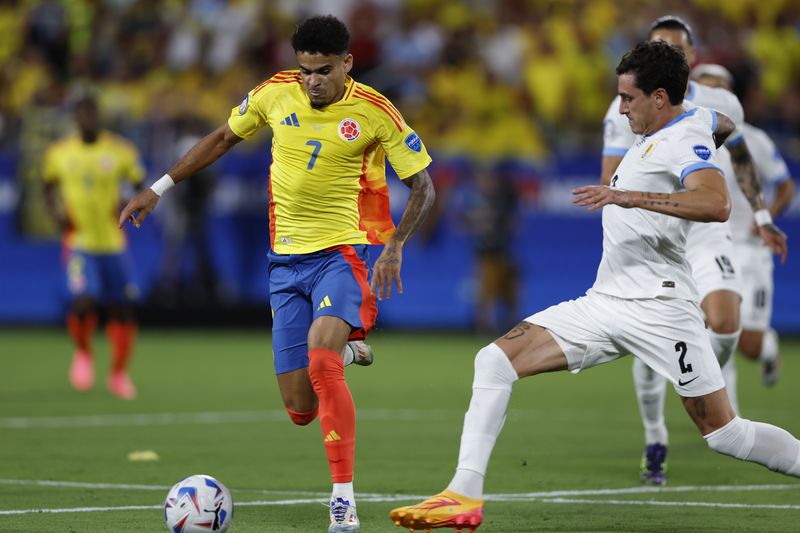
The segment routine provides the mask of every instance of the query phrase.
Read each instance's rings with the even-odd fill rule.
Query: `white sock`
[[[356,506],[354,494],[353,482],[349,482],[347,483],[334,483],[331,497],[331,501],[335,502],[339,497],[351,506]]]
[[[730,357],[726,363],[721,368],[722,374],[724,379],[729,400],[734,411],[738,416],[739,412],[737,385],[738,378],[735,363],[735,357]]]
[[[634,357],[633,366],[633,372],[634,384],[645,434],[645,441],[647,445],[658,443],[668,445],[668,434],[663,415],[667,380],[648,366],[638,358]]]
[[[736,417],[727,424],[704,437],[710,447],[720,453],[744,460],[761,464],[771,470],[800,478],[800,441],[786,431],[775,426]]]
[[[344,366],[347,366],[353,363],[355,358],[355,353],[353,349],[349,343],[346,343],[341,355],[342,355]]]
[[[459,454],[458,467],[448,489],[468,497],[479,499],[483,497],[484,478],[490,456],[497,438],[503,426],[510,397],[513,382],[517,380],[518,376],[510,361],[502,350],[496,344],[490,344],[479,351],[475,359],[475,372],[473,384],[473,392],[469,408],[465,416]]]
[[[735,352],[738,345],[739,338],[741,334],[742,328],[733,333],[729,333],[723,334],[715,332],[711,330],[707,330],[710,338],[713,350],[721,367],[725,365]]]
[[[771,362],[776,360],[779,354],[779,341],[777,333],[773,328],[769,328],[763,333],[760,357],[760,361]]]

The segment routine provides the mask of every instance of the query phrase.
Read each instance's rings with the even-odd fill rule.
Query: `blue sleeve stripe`
[[[602,156],[624,156],[628,150],[623,148],[604,148],[602,152]]]
[[[716,169],[722,173],[721,169],[715,165],[705,162],[700,162],[687,166],[681,173],[680,178],[680,182],[683,187],[684,181],[687,175],[688,175],[699,170],[711,168],[712,169]]]
[[[736,137],[725,142],[725,145],[729,147],[735,146],[737,145],[744,140],[744,135],[741,134]]]
[[[718,116],[716,111],[714,110],[709,110],[711,111],[712,119],[712,124],[711,129],[712,133],[715,132],[718,124]]]

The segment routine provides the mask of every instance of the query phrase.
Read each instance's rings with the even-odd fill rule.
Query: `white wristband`
[[[158,196],[161,197],[163,194],[165,192],[175,185],[175,182],[169,174],[165,174],[165,175],[151,185],[150,189]]]
[[[768,209],[761,209],[754,212],[754,218],[757,226],[764,226],[772,223],[773,221],[770,213]]]

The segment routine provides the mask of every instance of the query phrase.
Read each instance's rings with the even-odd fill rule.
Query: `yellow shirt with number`
[[[125,238],[117,223],[120,207],[120,187],[125,179],[134,185],[140,183],[145,175],[138,152],[132,143],[114,134],[102,132],[94,143],[85,144],[79,135],[72,136],[52,144],[47,150],[44,157],[43,176],[46,183],[53,183],[58,185],[70,227],[65,237],[66,245],[74,249],[95,253],[118,253],[125,248]]]
[[[250,91],[239,107],[232,110],[228,123],[235,135],[247,139],[266,124],[273,130],[272,163],[269,173],[269,215],[271,248],[277,254],[304,254],[343,244],[383,244],[395,230],[390,216],[388,191],[385,174],[386,157],[400,178],[405,179],[426,168],[431,160],[422,142],[390,102],[374,89],[348,78],[342,100],[320,109],[312,108],[301,82],[299,71],[282,71]]]

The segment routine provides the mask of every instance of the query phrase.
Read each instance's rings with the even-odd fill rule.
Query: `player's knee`
[[[740,324],[738,316],[734,313],[721,313],[706,317],[706,322],[708,329],[717,334],[731,334],[735,333],[739,330]]]
[[[724,426],[704,436],[704,438],[711,449],[719,453],[737,458],[743,460],[747,459],[752,449],[755,438],[755,428],[753,424],[750,420],[735,417]]]
[[[331,350],[319,349],[312,349],[309,353],[309,365],[308,369],[310,379],[315,390],[316,390],[328,383],[344,379],[344,370],[343,361],[341,355]]]
[[[309,424],[317,417],[318,413],[318,407],[315,407],[313,410],[306,412],[297,411],[290,409],[287,405],[286,410],[289,416],[293,423],[300,426],[304,426]]]
[[[511,385],[519,378],[506,354],[496,344],[492,343],[480,350],[477,354],[474,361],[474,369],[475,373],[474,378],[473,387],[492,389],[511,390]]]

